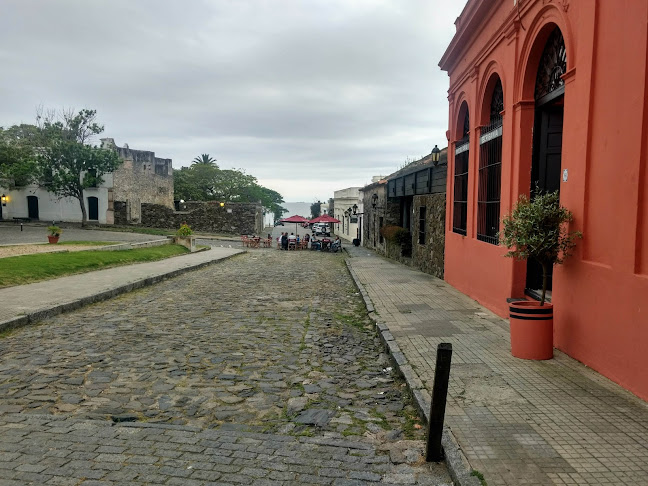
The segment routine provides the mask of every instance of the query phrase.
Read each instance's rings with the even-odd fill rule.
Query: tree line
[[[260,185],[255,177],[237,169],[222,169],[216,164],[216,160],[206,153],[194,159],[189,167],[183,167],[179,170],[174,171],[174,188],[175,198],[187,201],[207,201],[259,203],[278,220],[287,210],[280,205],[284,202],[282,195],[277,192]]]
[[[53,111],[38,109],[35,124],[20,124],[5,128],[0,127],[0,185],[11,189],[36,183],[61,198],[70,197],[78,200],[82,215],[82,226],[88,221],[83,190],[100,185],[104,181],[103,176],[116,170],[122,162],[115,151],[93,145],[96,136],[104,131],[104,126],[98,123],[96,110],[84,109],[76,113],[72,110]],[[241,170],[234,169],[224,170],[219,168],[215,160],[206,153],[194,159],[192,165],[174,171],[174,184],[175,200],[246,202],[259,203],[278,220],[286,210],[281,205],[284,201],[279,193],[259,185],[257,179]]]

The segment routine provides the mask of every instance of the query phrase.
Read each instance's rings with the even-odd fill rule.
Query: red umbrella
[[[300,223],[308,223],[309,221],[308,219],[298,215],[294,215],[287,218],[281,220],[282,222],[295,223],[296,225],[295,233],[297,233],[297,224]]]
[[[309,221],[309,223],[340,223],[340,220],[337,219],[327,214],[324,214],[320,216]]]
[[[296,223],[300,223],[309,222],[309,220],[308,219],[298,215],[294,215],[287,218],[282,219],[281,221],[283,222]]]

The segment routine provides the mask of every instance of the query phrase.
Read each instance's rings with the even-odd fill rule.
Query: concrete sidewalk
[[[631,485],[648,484],[648,404],[587,367],[556,350],[554,359],[547,361],[520,360],[511,356],[508,323],[443,281],[384,258],[367,249],[347,246],[349,268],[369,304],[370,311],[424,413],[429,414],[437,345],[442,342],[452,342],[453,352],[446,418],[446,423],[469,462],[469,467],[482,473],[489,486],[504,485],[581,485],[588,484]]]
[[[50,316],[124,293],[217,261],[226,259],[244,251],[234,248],[221,248],[213,247],[212,249],[152,262],[142,263],[68,276],[36,283],[0,289],[0,331],[22,326]]]

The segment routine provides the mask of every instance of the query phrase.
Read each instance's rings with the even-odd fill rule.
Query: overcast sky
[[[311,201],[333,197],[333,190],[368,184],[373,175],[385,175],[430,152],[434,145],[446,146],[448,77],[437,65],[455,31],[454,22],[466,2],[462,0],[149,0],[2,0],[0,23],[1,101],[0,126],[34,122],[37,105],[49,108],[94,108],[106,129],[103,135],[134,149],[151,150],[159,157],[172,158],[174,169],[188,164],[202,152],[217,158],[220,168],[239,168],[257,177],[260,183],[281,193],[286,201]]]

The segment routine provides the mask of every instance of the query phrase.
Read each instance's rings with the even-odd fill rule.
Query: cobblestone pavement
[[[11,484],[283,484],[451,484],[444,464],[428,465],[421,461],[423,433],[403,383],[394,378],[340,254],[258,250],[124,296],[52,318],[48,322],[18,330],[0,339],[0,485]]]

